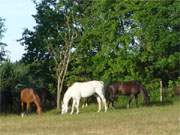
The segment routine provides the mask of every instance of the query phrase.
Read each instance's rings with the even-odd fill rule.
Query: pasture
[[[74,115],[65,114],[67,115],[62,115],[58,112],[54,110],[44,113],[40,117],[35,114],[30,115],[23,118],[19,115],[0,115],[0,134],[3,135],[178,135],[180,132],[180,105],[178,100],[172,104],[166,105],[153,105],[149,107],[143,107],[141,106],[137,108],[134,107],[129,109],[123,108],[115,109],[117,110],[110,109],[105,113],[103,112],[97,113],[97,105],[91,105],[86,108],[80,110],[80,114],[78,115],[74,114]]]

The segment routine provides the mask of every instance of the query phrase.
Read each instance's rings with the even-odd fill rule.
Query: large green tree
[[[140,25],[140,29],[138,34],[137,32],[137,35],[139,39],[142,46],[139,55],[138,54],[140,68],[144,73],[144,75],[146,75],[152,78],[159,78],[166,82],[171,79],[175,79],[178,77],[179,73],[178,66],[179,68],[180,47],[179,49],[180,42],[179,38],[178,38],[180,34],[178,30],[179,28],[179,24],[180,20],[179,17],[180,5],[179,1],[175,0],[170,0],[168,1],[157,1],[141,2],[137,3],[137,7],[135,10],[135,16],[132,18],[135,19]]]
[[[87,8],[83,13],[82,23],[84,31],[80,41],[79,46],[76,51],[77,52],[74,61],[74,65],[72,65],[72,71],[69,78],[73,77],[75,79],[80,76],[92,79],[101,79],[106,81],[125,80],[135,79],[144,82],[148,82],[156,78],[162,79],[166,82],[170,79],[177,79],[179,72],[178,68],[179,64],[179,34],[178,30],[179,26],[178,21],[179,23],[179,3],[177,0],[165,1],[128,1],[124,0],[120,1],[112,1],[107,0],[103,1],[89,1]]]

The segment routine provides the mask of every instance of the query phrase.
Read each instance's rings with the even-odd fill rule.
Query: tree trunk
[[[58,74],[58,78],[57,93],[57,110],[61,109],[60,108],[61,100],[61,93],[63,88],[64,80],[67,70],[69,64],[70,56],[70,51],[67,51],[64,57],[64,59],[61,70],[60,71]]]
[[[163,100],[163,87],[162,80],[160,80],[160,101],[162,104]]]
[[[64,43],[65,41],[64,48],[64,49],[59,60],[60,60],[60,63],[58,63],[57,70],[56,68],[58,81],[57,88],[57,107],[58,111],[60,109],[61,99],[61,94],[63,87],[64,80],[67,70],[69,64],[70,56],[71,51],[70,50],[74,41],[77,36],[77,34],[71,26],[69,19],[69,18],[70,17],[66,16],[67,21],[66,22],[68,30],[66,34],[65,33]],[[74,17],[71,18],[74,20]]]
[[[60,80],[60,75],[58,75],[58,79],[57,90],[57,110],[61,109],[60,108],[60,95],[61,91],[60,86],[61,78]]]

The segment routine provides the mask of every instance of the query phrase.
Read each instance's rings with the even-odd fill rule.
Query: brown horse
[[[138,95],[141,91],[144,97],[144,102],[146,105],[149,104],[150,98],[147,91],[146,90],[141,84],[136,81],[128,81],[126,82],[119,82],[113,83],[107,86],[106,89],[106,93],[105,91],[106,98],[108,102],[108,107],[111,102],[113,108],[114,106],[114,101],[116,98],[118,94],[127,95],[125,96],[130,96],[129,102],[128,103],[127,108],[129,108],[131,102],[134,97],[135,97],[136,102],[136,106],[138,101],[137,102]]]
[[[40,99],[39,97],[32,88],[23,88],[25,89],[21,90],[20,98],[21,102],[22,112],[24,109],[24,103],[26,103],[26,110],[27,114],[30,108],[30,104],[33,103],[35,104],[37,109],[36,110],[37,113],[40,114],[41,114],[42,111]]]
[[[44,106],[48,107],[47,106],[51,107],[55,107],[56,103],[56,96],[50,93],[47,88],[43,87],[39,89],[39,93],[38,93],[40,97],[42,105],[42,106],[46,107]]]

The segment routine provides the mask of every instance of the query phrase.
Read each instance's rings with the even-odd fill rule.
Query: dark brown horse
[[[36,112],[39,114],[41,114],[42,111],[40,99],[39,97],[32,88],[23,88],[25,89],[21,90],[20,98],[21,102],[22,111],[24,111],[24,103],[26,103],[26,110],[27,114],[30,108],[30,104],[33,103],[36,105]]]
[[[140,93],[142,93],[144,97],[144,102],[146,105],[149,104],[150,98],[147,91],[146,90],[141,84],[136,81],[128,81],[126,82],[119,82],[113,83],[109,85],[106,87],[106,91],[105,93],[108,104],[108,107],[111,102],[113,108],[114,106],[114,101],[118,95],[119,94],[123,95],[130,96],[130,97],[127,107],[129,108],[131,102],[134,97],[136,101],[136,106],[137,104],[137,100],[139,92]]]
[[[38,93],[40,97],[42,105],[42,106],[46,107],[44,106],[48,107],[46,106],[55,107],[56,103],[56,96],[50,93],[47,88],[43,87],[39,89],[39,93]]]

